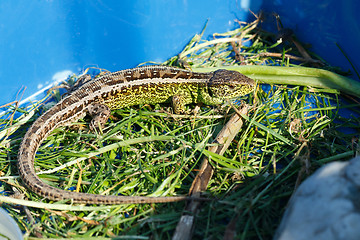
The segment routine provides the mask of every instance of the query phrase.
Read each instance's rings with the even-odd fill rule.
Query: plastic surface
[[[8,213],[4,210],[1,207],[0,209],[0,240],[6,240],[10,239],[11,240],[22,240],[23,238],[23,236],[17,224],[12,217],[10,217]]]
[[[62,80],[72,73],[77,73],[90,66],[100,67],[112,71],[133,67],[145,61],[156,61],[161,62],[178,53],[195,34],[201,31],[208,19],[209,21],[205,36],[215,32],[223,32],[234,28],[234,19],[245,21],[252,16],[248,9],[257,12],[263,8],[266,12],[278,12],[285,26],[293,29],[301,41],[311,43],[314,51],[332,64],[340,66],[345,70],[351,69],[350,65],[335,44],[336,41],[350,57],[358,69],[360,64],[356,61],[360,51],[357,45],[360,39],[359,15],[355,13],[360,7],[360,2],[353,0],[341,1],[325,0],[321,1],[299,0],[290,1],[280,0],[273,1],[229,0],[173,1],[160,0],[144,1],[90,0],[86,1],[0,1],[0,92],[0,105],[19,99],[16,95],[23,85],[27,87],[22,100],[56,80]]]

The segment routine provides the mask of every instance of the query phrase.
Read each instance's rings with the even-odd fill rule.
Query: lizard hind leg
[[[90,128],[93,132],[94,130],[103,128],[109,117],[111,113],[110,108],[106,105],[97,103],[91,104],[93,105],[88,106],[88,112],[92,119],[90,123]]]

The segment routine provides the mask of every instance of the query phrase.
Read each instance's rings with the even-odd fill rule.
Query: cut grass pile
[[[358,131],[359,120],[356,116],[359,110],[353,98],[339,98],[339,91],[351,93],[345,86],[338,82],[334,85],[330,79],[326,86],[303,81],[312,77],[311,68],[300,81],[297,73],[288,74],[271,73],[270,69],[264,66],[280,66],[284,69],[301,65],[314,66],[334,70],[320,59],[310,53],[310,59],[303,55],[293,42],[283,43],[276,41],[275,35],[260,29],[259,18],[250,24],[239,23],[239,28],[223,34],[214,34],[214,39],[208,41],[202,40],[202,35],[196,35],[179,55],[167,60],[166,65],[183,65],[199,71],[203,68],[231,66],[256,79],[282,85],[259,85],[253,93],[240,99],[249,105],[248,113],[244,118],[243,127],[222,156],[209,152],[208,147],[216,145],[213,140],[235,111],[228,103],[222,106],[188,106],[194,111],[186,115],[174,115],[169,105],[137,106],[113,111],[110,120],[100,134],[89,131],[87,118],[67,127],[58,128],[44,141],[36,156],[35,166],[43,181],[60,188],[98,194],[118,194],[138,196],[167,196],[187,194],[204,157],[208,157],[214,171],[204,196],[214,200],[203,203],[197,214],[194,230],[194,239],[221,239],[232,234],[238,239],[268,239],[272,237],[288,200],[294,190],[303,179],[325,163],[336,160],[346,160],[353,156],[356,151],[354,132]],[[16,160],[20,142],[28,127],[48,106],[50,95],[28,107],[20,107],[15,104],[7,106],[8,111],[0,117],[0,164],[3,195],[13,198],[1,197],[2,205],[16,221],[28,239],[84,237],[88,239],[104,239],[113,237],[121,239],[167,239],[172,238],[186,203],[150,204],[136,204],[113,206],[82,206],[45,200],[24,188],[17,176]],[[345,78],[335,75],[335,80],[350,82]],[[342,116],[347,109],[351,109],[352,115]],[[258,68],[264,68],[261,73],[254,71]],[[323,83],[328,78],[328,74],[322,77]]]

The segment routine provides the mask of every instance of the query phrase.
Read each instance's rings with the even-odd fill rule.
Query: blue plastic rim
[[[194,35],[202,30],[207,20],[209,21],[205,36],[215,32],[225,32],[236,27],[234,20],[248,21],[252,16],[249,9],[256,13],[261,9],[267,12],[275,12],[279,14],[285,27],[292,28],[300,41],[313,44],[312,50],[333,65],[341,67],[345,70],[351,70],[351,66],[339,49],[336,43],[345,51],[356,68],[360,70],[360,65],[357,59],[360,54],[360,50],[357,44],[360,40],[360,15],[355,13],[360,9],[360,2],[353,0],[342,1],[326,0],[321,1],[299,0],[290,1],[280,0],[271,1],[233,0],[170,1],[163,0],[143,1],[92,0],[86,1],[32,1],[17,0],[13,1],[0,1],[0,81],[1,85],[0,105],[21,99],[17,94],[22,87],[27,87],[22,100],[57,80],[62,80],[72,73],[78,73],[88,67],[98,67],[113,71],[133,67],[143,62],[150,61],[162,62],[178,53]]]

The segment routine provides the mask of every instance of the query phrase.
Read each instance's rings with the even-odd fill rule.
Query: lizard
[[[140,196],[105,195],[66,191],[44,183],[36,174],[34,166],[35,155],[42,142],[55,128],[68,125],[88,115],[92,117],[90,124],[90,129],[101,127],[106,123],[112,110],[134,105],[172,102],[173,112],[178,113],[184,113],[186,104],[195,103],[202,103],[208,105],[215,105],[223,103],[226,99],[230,99],[248,94],[255,88],[255,81],[238,72],[221,69],[213,72],[201,73],[170,67],[157,65],[159,66],[146,66],[123,70],[102,75],[93,79],[89,79],[82,84],[39,117],[28,129],[20,145],[18,155],[18,171],[24,185],[30,190],[40,196],[53,201],[69,200],[74,203],[95,204],[103,204],[158,203],[179,201],[189,199],[189,196],[154,197]]]

